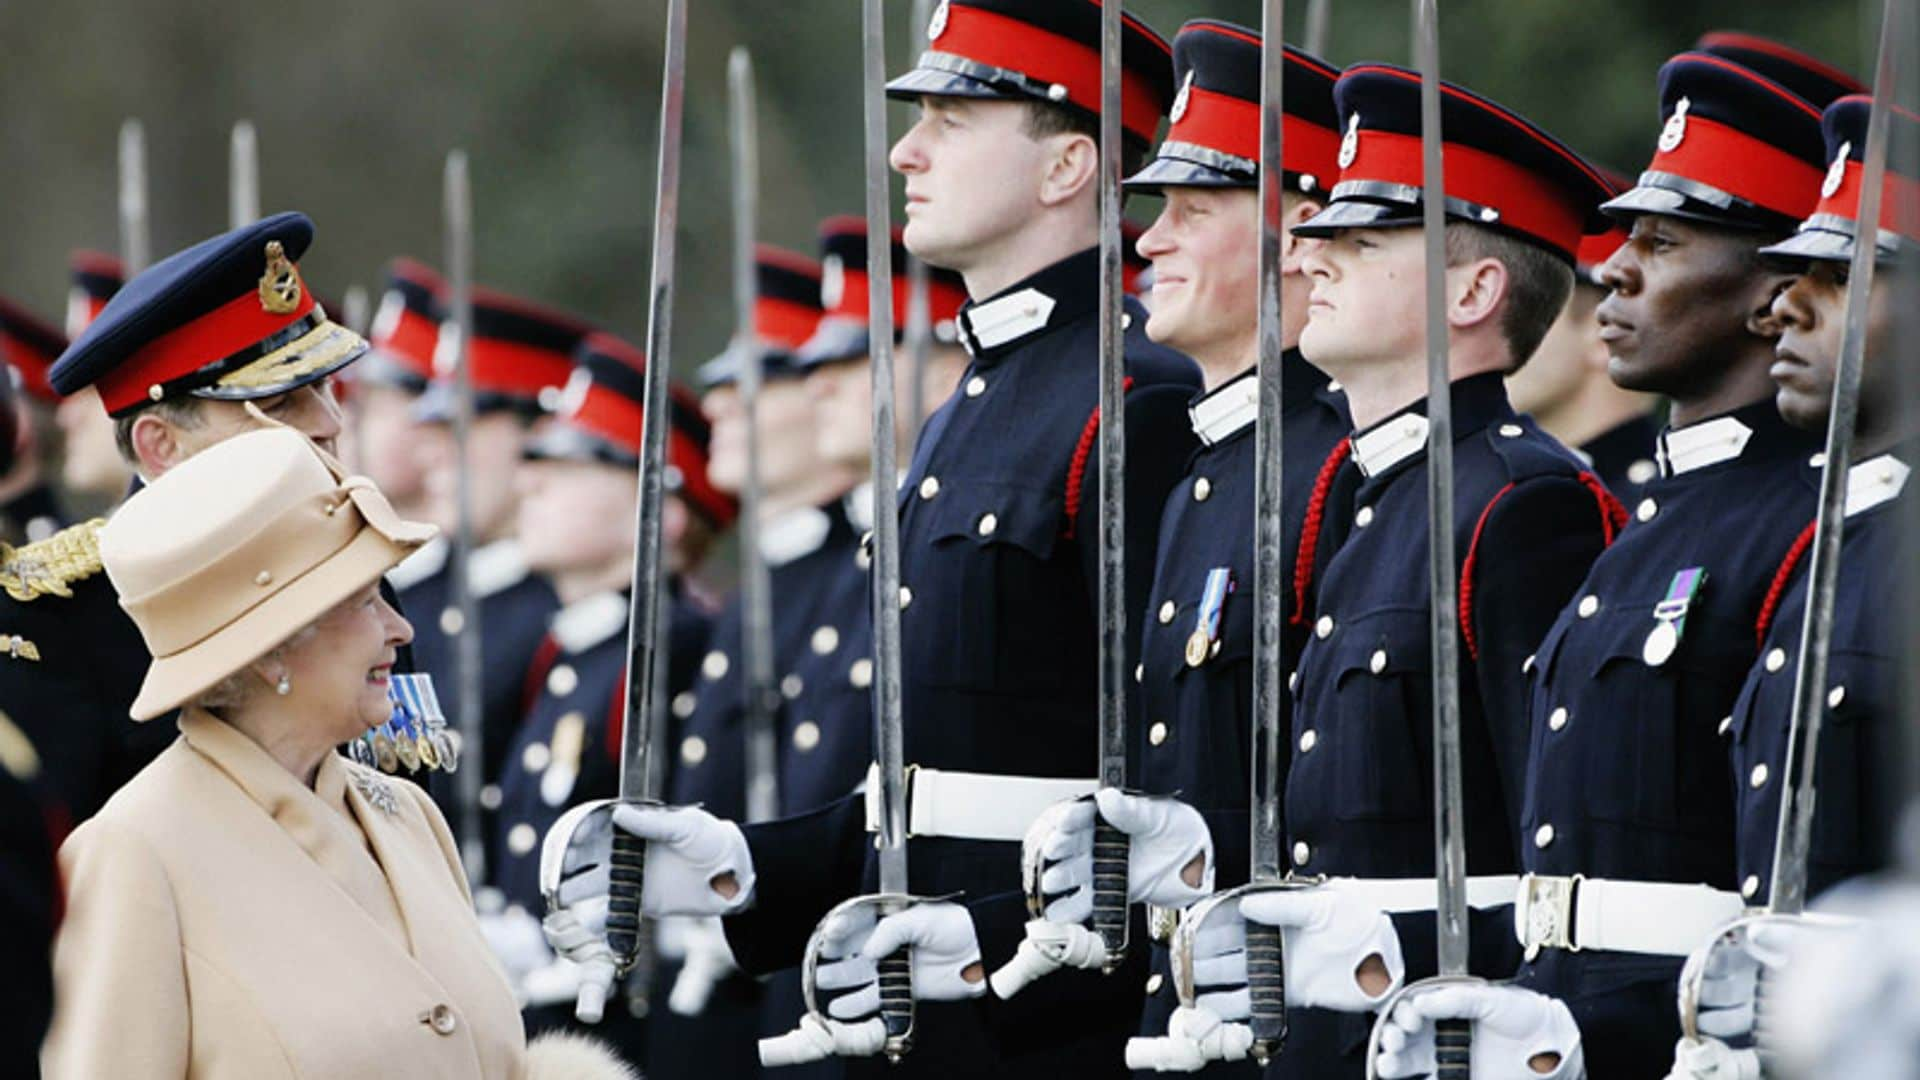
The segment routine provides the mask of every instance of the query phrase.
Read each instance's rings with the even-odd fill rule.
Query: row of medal
[[[389,698],[393,708],[388,720],[347,744],[347,753],[355,761],[393,775],[405,769],[412,774],[423,768],[451,773],[457,768],[459,751],[457,739],[449,732],[446,719],[428,674],[393,674],[389,684]]]

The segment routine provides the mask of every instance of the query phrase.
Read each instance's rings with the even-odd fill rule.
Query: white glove
[[[1758,1054],[1752,1050],[1734,1050],[1716,1038],[1709,1036],[1696,1041],[1683,1037],[1676,1045],[1674,1064],[1667,1080],[1760,1080],[1761,1076]]]
[[[1194,1072],[1215,1061],[1240,1061],[1247,1057],[1253,1041],[1251,1029],[1244,1024],[1228,1023],[1204,1007],[1181,1007],[1170,1016],[1167,1036],[1153,1038],[1131,1037],[1126,1045],[1125,1062],[1129,1070],[1167,1072]]]
[[[550,946],[562,957],[578,965],[579,977],[575,1017],[583,1023],[596,1024],[602,1018],[605,1001],[615,980],[615,958],[603,934],[584,926],[575,908],[563,907],[550,913],[541,925]],[[604,923],[605,904],[598,906],[600,922]]]
[[[1045,917],[1061,923],[1084,923],[1092,914],[1093,840],[1098,818],[1129,835],[1128,902],[1145,902],[1164,907],[1183,907],[1211,894],[1214,874],[1211,833],[1198,811],[1174,798],[1131,795],[1112,788],[1098,790],[1092,802],[1078,799],[1055,804],[1034,821],[1022,843],[1029,857],[1036,851],[1044,861],[1040,884],[1042,893],[1056,897],[1046,906]],[[1180,872],[1198,856],[1204,861],[1200,885],[1187,885]]]
[[[744,909],[752,896],[755,879],[750,852],[739,826],[694,807],[669,808],[628,804],[615,808],[612,823],[623,832],[648,841],[642,899],[642,912],[655,917],[671,915],[720,916]],[[733,875],[739,889],[729,899],[713,883],[727,873]]]
[[[1715,946],[1705,952],[1705,969],[1699,984],[1697,1023],[1699,1031],[1718,1040],[1739,1040],[1751,1036],[1754,1025],[1754,999],[1762,967],[1776,971],[1785,967],[1795,945],[1803,936],[1798,925],[1783,921],[1752,924],[1738,946]]]
[[[852,1020],[877,1015],[880,1002],[876,962],[906,946],[911,947],[912,994],[916,1000],[948,1001],[978,997],[987,991],[985,980],[969,981],[964,974],[969,967],[980,963],[981,955],[971,916],[964,907],[951,901],[923,902],[875,922],[876,909],[865,905],[840,912],[823,932],[822,961],[814,971],[817,989],[842,992],[826,1005],[830,1018]]]
[[[1472,1079],[1480,1080],[1577,1080],[1585,1075],[1579,1030],[1566,1006],[1559,1000],[1516,987],[1486,984],[1442,986],[1415,990],[1397,1001],[1383,1027],[1376,1069],[1381,1080],[1390,1080],[1429,1075],[1435,1071],[1435,1020],[1460,1019],[1472,1021]],[[1533,1068],[1529,1060],[1542,1054],[1558,1054],[1558,1065],[1544,1074]]]
[[[995,995],[1003,1000],[1010,999],[1031,983],[1063,967],[1070,967],[1087,970],[1103,967],[1107,958],[1106,946],[1101,936],[1085,926],[1075,923],[1056,923],[1042,918],[1025,923],[1025,936],[1019,944],[1013,957],[990,976],[989,984]]]
[[[678,1016],[697,1016],[703,1013],[715,987],[738,969],[719,918],[686,919],[662,920],[660,929],[664,932],[669,921],[678,925],[682,964],[668,997],[668,1008]]]
[[[543,935],[541,923],[523,909],[511,906],[498,913],[477,915],[480,930],[490,950],[506,971],[510,984],[517,985],[528,973],[549,964],[554,956]]]
[[[1289,1004],[1351,1012],[1366,1012],[1375,1009],[1401,985],[1406,971],[1399,941],[1390,917],[1383,911],[1341,895],[1338,885],[1308,889],[1258,892],[1241,900],[1241,914],[1248,920],[1282,928],[1285,953],[1285,991]],[[1389,986],[1378,996],[1369,996],[1361,987],[1355,974],[1366,959],[1377,954],[1384,961],[1390,980]]]
[[[885,1045],[885,1025],[877,1016],[854,1025],[831,1019],[823,1020],[809,1013],[802,1017],[797,1028],[783,1035],[760,1039],[758,1045],[760,1063],[765,1068],[814,1063],[832,1056],[849,1057],[869,1057],[878,1054]]]

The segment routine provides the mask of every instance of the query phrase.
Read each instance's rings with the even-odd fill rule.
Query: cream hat
[[[196,454],[132,496],[99,532],[100,557],[124,607],[139,629],[154,660],[129,714],[136,720],[151,719],[194,698],[276,646],[391,568],[437,532],[432,525],[402,520],[370,479],[346,476],[338,464],[292,428],[275,428],[236,435]]]

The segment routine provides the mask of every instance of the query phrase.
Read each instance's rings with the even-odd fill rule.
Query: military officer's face
[[[759,471],[764,492],[779,495],[807,482],[820,461],[816,446],[817,423],[813,400],[801,378],[778,378],[763,382],[757,402]],[[746,414],[736,385],[727,384],[708,391],[700,404],[711,425],[708,473],[711,484],[725,493],[738,494],[744,487],[747,469]]]
[[[1155,341],[1186,353],[1204,366],[1242,365],[1253,357],[1257,329],[1259,225],[1257,193],[1250,189],[1171,186],[1165,190],[1164,207],[1153,225],[1140,238],[1136,249],[1153,264],[1153,284],[1147,334]]]
[[[632,471],[597,462],[533,461],[521,463],[518,478],[520,493],[518,533],[528,564],[536,571],[555,576],[610,568],[631,572],[636,491]]]
[[[108,416],[94,388],[88,387],[61,399],[55,408],[55,421],[62,434],[62,481],[69,490],[117,497],[125,492],[131,474],[116,445],[113,420]]]
[[[412,640],[412,627],[380,594],[376,582],[368,584],[314,622],[311,634],[299,638],[281,653],[291,691],[286,703],[303,717],[326,726],[325,739],[330,745],[351,740],[391,717],[388,690],[397,649]]]
[[[1298,344],[1305,358],[1338,379],[1365,363],[1420,356],[1424,346],[1424,251],[1420,229],[1344,229],[1306,253],[1302,265],[1311,282],[1307,322]]]
[[[1782,416],[1796,427],[1821,432],[1827,427],[1843,332],[1849,267],[1845,262],[1813,261],[1774,302],[1773,313],[1783,326],[1770,374],[1777,388],[1776,401]],[[1869,305],[1866,347],[1857,424],[1862,431],[1880,428],[1887,403],[1900,401],[1902,392],[1894,365],[1876,362],[1878,358],[1898,354],[1886,347],[1893,340],[1894,322],[1887,297],[1912,288],[1912,279],[1884,266],[1876,272]]]
[[[1004,255],[1011,239],[1018,236],[1048,204],[1049,183],[1059,181],[1061,148],[1075,136],[1053,135],[1036,138],[1026,132],[1028,106],[1018,102],[923,96],[919,120],[891,149],[890,164],[906,178],[906,222],[903,239],[908,250],[928,263],[964,273]]]
[[[1772,338],[1777,332],[1769,311],[1772,300],[1789,276],[1765,268],[1757,255],[1754,235],[1658,214],[1644,214],[1635,219],[1630,238],[1600,267],[1599,278],[1611,291],[1595,312],[1610,356],[1609,375],[1616,384],[1627,389],[1663,393],[1685,400],[1720,384],[1730,369],[1743,360],[1755,338]]]
[[[356,385],[355,401],[356,469],[371,478],[404,517],[418,513],[425,498],[424,475],[418,443],[423,436],[423,427],[413,418],[414,394],[394,387],[371,384]]]
[[[505,412],[488,412],[475,417],[470,427],[468,448],[470,505],[476,540],[483,543],[511,536],[517,523],[515,479],[528,429],[517,415]],[[448,424],[423,425],[416,448],[423,473],[423,516],[451,537],[458,518],[456,503],[459,457]]]

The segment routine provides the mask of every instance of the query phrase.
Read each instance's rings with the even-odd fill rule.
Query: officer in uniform
[[[899,496],[905,749],[922,815],[908,823],[912,892],[932,897],[964,892],[968,901],[919,904],[906,924],[916,946],[917,1048],[894,1073],[1027,1076],[1116,1073],[1139,1010],[1145,965],[1136,961],[1121,974],[1063,973],[1009,1002],[969,1000],[986,994],[984,969],[1008,960],[1023,936],[1025,900],[1014,888],[1015,843],[1033,817],[1064,794],[1087,791],[1096,750],[1097,440],[1098,257],[1097,136],[1099,7],[1076,0],[949,0],[936,9],[918,67],[889,85],[892,95],[921,103],[919,122],[892,147],[892,164],[907,177],[906,246],[928,262],[960,272],[973,299],[959,315],[959,339],[973,357],[955,395],[928,419]],[[637,813],[626,819],[652,842],[649,863],[702,864],[648,888],[663,910],[729,914],[727,937],[744,968],[763,971],[794,965],[817,922],[834,903],[872,887],[875,873],[863,799],[849,797],[811,814],[750,827],[751,841],[735,826],[694,810]],[[1161,508],[1193,446],[1185,409],[1200,380],[1190,360],[1145,341],[1143,308],[1127,303],[1127,608],[1144,605]],[[1124,22],[1123,122],[1130,156],[1144,153],[1172,96],[1170,46],[1131,17]],[[716,849],[732,880],[701,872]],[[886,1066],[861,1060],[849,1074]]]
[[[1424,311],[1418,73],[1380,63],[1348,68],[1334,88],[1342,126],[1341,174],[1328,209],[1294,232],[1327,240],[1304,258],[1313,289],[1301,351],[1344,385],[1356,432],[1336,447],[1326,485],[1330,529],[1309,513],[1300,565],[1320,582],[1296,676],[1285,820],[1294,873],[1346,878],[1325,889],[1255,895],[1241,904],[1245,917],[1285,930],[1292,1033],[1271,1070],[1283,1076],[1359,1076],[1368,1011],[1398,982],[1432,973],[1434,860],[1431,632],[1428,577]],[[1502,380],[1531,356],[1571,292],[1576,247],[1609,189],[1602,175],[1545,132],[1470,90],[1443,86],[1455,535],[1459,590],[1460,713],[1467,798],[1464,835],[1474,907],[1505,902],[1515,862],[1513,835],[1525,753],[1523,660],[1618,526],[1619,504],[1569,451],[1511,409]],[[1484,926],[1473,933],[1475,971],[1511,970],[1513,946]]]
[[[12,542],[45,540],[67,523],[60,502],[43,468],[52,408],[59,398],[47,380],[51,366],[69,343],[62,333],[19,305],[0,296],[0,360],[12,372],[7,376],[20,391],[10,395],[10,404],[23,431],[15,436],[20,445],[12,454],[12,464],[0,481],[0,526]]]
[[[401,515],[414,520],[424,515],[427,498],[420,441],[423,429],[415,415],[417,402],[432,380],[434,352],[442,319],[445,284],[436,272],[412,259],[398,257],[388,267],[387,284],[369,330],[370,355],[353,369],[349,405],[357,470],[373,479]],[[410,567],[399,572],[406,577],[417,571]]]
[[[1249,880],[1249,793],[1252,686],[1258,319],[1260,37],[1256,31],[1211,19],[1186,23],[1173,42],[1177,92],[1169,131],[1156,159],[1125,182],[1128,190],[1164,196],[1164,207],[1137,247],[1153,264],[1147,336],[1196,360],[1206,384],[1186,410],[1198,445],[1164,506],[1154,582],[1138,624],[1141,628],[1139,727],[1136,731],[1137,785],[1197,809],[1211,841],[1215,885],[1232,888]],[[1287,236],[1282,254],[1282,565],[1292,568],[1316,477],[1332,448],[1352,430],[1337,388],[1297,350],[1310,288],[1301,268],[1305,251],[1319,242]],[[1282,221],[1289,228],[1320,213],[1337,174],[1337,123],[1332,90],[1339,71],[1308,54],[1288,47],[1285,57]],[[1142,1033],[1161,1035],[1177,1002],[1164,947],[1154,948]],[[1165,865],[1193,876],[1185,885],[1133,880],[1132,895],[1162,891],[1175,900],[1200,881],[1202,866],[1177,857]],[[1117,823],[1172,820],[1128,810],[1149,800],[1103,791],[1100,804]],[[1298,656],[1304,628],[1288,626],[1280,661],[1290,673]],[[1165,946],[1166,915],[1149,919],[1158,946]],[[1135,843],[1163,842],[1164,838],[1135,835]],[[1252,1074],[1248,1065],[1218,1070]]]
[[[1576,253],[1575,284],[1568,303],[1529,362],[1508,378],[1508,394],[1515,410],[1529,415],[1548,434],[1575,449],[1622,502],[1636,501],[1639,488],[1659,474],[1654,452],[1660,426],[1653,413],[1655,397],[1618,386],[1608,375],[1609,354],[1595,312],[1609,290],[1598,276],[1601,265],[1629,238],[1627,228],[1619,226],[1584,237]],[[1632,186],[1609,171],[1606,175],[1616,193]]]
[[[54,409],[54,421],[61,434],[62,450],[61,485],[66,495],[77,502],[99,507],[111,506],[125,496],[133,474],[115,444],[113,421],[101,407],[94,389],[87,387],[60,397]],[[123,265],[115,256],[81,249],[70,256],[71,279],[65,317],[65,336],[70,340],[79,336],[125,283]]]
[[[294,264],[313,241],[313,225],[303,214],[282,213],[195,245],[147,269],[117,295],[53,366],[48,382],[63,396],[90,390],[112,421],[127,463],[148,479],[232,434],[275,421],[295,427],[329,450],[340,433],[340,413],[328,376],[361,356],[368,346],[359,336],[332,322],[314,300]],[[172,741],[171,724],[133,725],[127,712],[149,663],[144,644],[101,570],[96,537],[101,521],[93,519],[21,548],[0,547],[0,706],[37,746],[51,792],[79,822],[92,815],[110,794]],[[187,283],[204,291],[204,302],[179,326],[155,327],[150,301]],[[180,304],[167,317],[180,318]]]
[[[468,355],[475,406],[466,451],[473,533],[468,596],[478,611],[463,612],[452,606],[451,553],[457,531],[456,492],[462,460],[451,433],[457,326],[443,321],[436,336],[434,379],[415,404],[415,419],[426,427],[416,435],[424,470],[425,518],[440,527],[440,536],[389,575],[403,602],[416,615],[413,648],[421,668],[431,674],[448,720],[460,716],[456,639],[469,618],[477,618],[482,650],[481,684],[483,745],[465,761],[481,769],[483,830],[491,835],[500,798],[498,785],[508,745],[523,714],[523,680],[558,602],[550,583],[529,568],[517,537],[516,471],[526,442],[548,421],[542,398],[552,403],[574,370],[574,353],[591,328],[578,318],[489,289],[475,288],[472,297],[473,336]],[[463,809],[453,800],[451,780],[436,773],[435,796],[458,836]],[[498,898],[486,892],[476,898],[483,911],[491,909]]]
[[[1902,750],[1900,684],[1905,664],[1895,617],[1909,591],[1900,522],[1920,424],[1897,367],[1892,310],[1897,296],[1912,294],[1920,245],[1920,185],[1911,171],[1909,152],[1920,143],[1920,125],[1909,112],[1889,109],[1890,143],[1880,222],[1875,234],[1878,266],[1871,299],[1852,465],[1846,481],[1845,518],[1815,788],[1818,800],[1805,883],[1809,899],[1847,878],[1879,869],[1890,859],[1900,786],[1893,766]],[[1762,250],[1765,258],[1800,274],[1773,304],[1782,329],[1774,372],[1780,410],[1790,423],[1816,433],[1827,427],[1846,307],[1848,264],[1859,236],[1858,207],[1871,99],[1848,95],[1826,108],[1822,124],[1830,162],[1817,205],[1795,236]],[[1799,540],[1779,567],[1755,630],[1765,639],[1732,711],[1730,732],[1735,790],[1735,873],[1751,904],[1768,904],[1782,792],[1793,780],[1786,756],[1796,668],[1808,595],[1813,523],[1810,512]],[[1676,1077],[1729,1076],[1731,1056],[1752,1056],[1711,1037],[1679,1045]],[[1703,1029],[1723,1038],[1750,1034],[1750,1015],[1726,1028],[1709,1012],[1701,1020]],[[1801,462],[1796,479],[1805,487],[1817,486],[1819,466]],[[1721,1004],[1752,1004],[1751,988]]]

